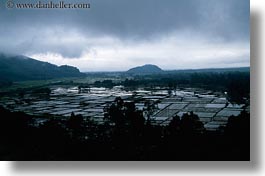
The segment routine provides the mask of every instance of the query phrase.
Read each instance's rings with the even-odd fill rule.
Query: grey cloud
[[[157,33],[161,33],[176,30],[190,28],[194,30],[203,30],[200,32],[204,33],[215,30],[216,35],[224,36],[228,33],[232,33],[231,36],[237,37],[248,36],[249,14],[249,0],[219,0],[217,1],[207,0],[124,0],[69,0],[65,2],[91,2],[91,9],[87,10],[82,9],[76,10],[46,10],[42,9],[36,10],[13,10],[1,9],[0,18],[2,24],[7,24],[10,28],[21,27],[44,27],[63,26],[66,28],[76,28],[84,32],[88,31],[96,33],[129,37],[134,36],[148,36]],[[25,2],[28,0],[21,0]]]
[[[75,31],[88,40],[91,36],[96,37],[105,36],[112,36],[121,40],[128,40],[136,43],[146,40],[153,40],[162,36],[170,34],[172,32],[191,31],[209,40],[225,42],[234,41],[238,41],[249,42],[249,0],[147,0],[65,0],[65,2],[87,2],[91,3],[91,9],[63,10],[47,9],[49,10],[39,9],[34,10],[32,9],[13,9],[9,10],[4,8],[5,1],[1,1],[0,6],[0,37],[1,39],[0,44],[1,50],[14,51],[21,53],[26,51],[37,52],[46,52],[44,51],[58,52],[69,57],[78,57],[84,49],[92,46],[82,43],[77,43],[73,44],[60,42],[56,44],[48,43],[54,37],[44,33],[46,29],[58,29],[58,35],[64,34],[68,38],[68,31]],[[14,2],[33,2],[26,0],[14,0]]]

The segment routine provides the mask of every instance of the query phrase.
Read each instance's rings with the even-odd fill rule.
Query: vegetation
[[[241,68],[213,69],[185,70],[162,71],[160,68],[154,65],[145,65],[141,67],[136,67],[131,69],[126,72],[108,72],[88,73],[86,74],[80,73],[78,69],[70,66],[58,66],[36,60],[22,56],[7,56],[0,53],[0,92],[7,92],[11,90],[13,91],[17,89],[25,89],[40,88],[58,84],[61,85],[74,85],[80,87],[93,87],[91,86],[111,88],[117,85],[122,85],[128,89],[133,89],[141,87],[154,87],[158,86],[163,87],[168,87],[170,93],[177,88],[190,87],[199,87],[214,91],[227,92],[229,100],[232,102],[241,103],[245,101],[245,99],[249,99],[250,85],[250,72],[249,67]],[[65,78],[67,77],[76,77],[74,78]],[[33,81],[27,81],[29,80],[35,80]]]
[[[1,139],[0,144],[1,148],[0,153],[0,160],[250,160],[250,143],[249,114],[243,112],[237,117],[230,117],[227,127],[216,132],[209,132],[205,131],[202,124],[198,121],[198,117],[192,113],[186,114],[181,118],[177,116],[172,119],[168,126],[160,126],[152,125],[149,120],[145,121],[141,111],[136,110],[133,103],[125,103],[118,97],[110,107],[106,108],[105,117],[105,124],[97,124],[88,118],[84,118],[80,115],[73,115],[67,120],[60,118],[51,117],[45,122],[38,126],[34,125],[34,121],[36,117],[30,116],[23,113],[11,112],[0,107],[0,135]]]
[[[121,98],[117,98],[110,106],[105,108],[105,124],[97,124],[92,119],[73,114],[69,119],[53,117],[54,116],[36,117],[19,112],[12,112],[0,107],[0,160],[7,160],[250,160],[250,119],[249,114],[243,111],[238,117],[231,116],[226,127],[214,132],[206,131],[196,115],[190,112],[181,117],[175,116],[167,126],[158,126],[153,124],[150,118],[144,119],[142,111],[136,110],[134,102],[124,102]],[[156,87],[162,87],[168,90],[169,95],[177,89],[193,87],[226,93],[230,102],[249,104],[250,88],[250,77],[249,68],[169,71],[152,72],[152,74],[135,74],[131,72],[87,73],[85,78],[76,68],[65,66],[60,67],[28,58],[14,57],[9,58],[0,54],[0,94],[14,93],[22,98],[27,93],[40,95],[44,98],[48,98],[51,92],[50,87],[55,86],[76,86],[81,93],[83,88],[98,87],[112,88],[114,86],[122,85],[127,90],[142,88],[154,89]],[[41,125],[36,125],[37,119],[46,119]],[[148,111],[152,110],[151,104],[146,106]],[[66,76],[77,76],[77,78],[63,78]],[[13,82],[17,80],[31,80],[33,81]]]
[[[155,65],[148,64],[141,66],[132,68],[127,71],[127,73],[134,74],[148,74],[159,73],[163,72],[163,70],[157,66]]]
[[[126,79],[119,84],[132,88],[143,87],[157,87],[155,86],[164,87],[168,87],[169,91],[173,91],[177,88],[190,87],[195,87],[207,89],[213,91],[228,92],[228,97],[231,102],[241,103],[245,101],[245,99],[249,99],[250,93],[250,72],[242,70],[244,71],[212,72],[192,72],[188,73],[178,72],[169,72],[166,74],[138,75],[131,79]]]
[[[29,80],[43,80],[55,78],[72,77],[77,77],[84,76],[77,68],[69,66],[61,66],[59,67],[55,65],[45,62],[40,61],[30,58],[23,56],[9,56],[2,54],[0,54],[0,80],[5,80],[5,82],[1,81],[0,85],[6,82],[22,81]]]

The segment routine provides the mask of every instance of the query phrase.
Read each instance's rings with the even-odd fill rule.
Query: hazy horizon
[[[244,64],[240,65],[236,64],[234,65],[211,67],[188,67],[190,66],[180,68],[180,67],[173,68],[175,67],[165,68],[162,67],[158,64],[148,63],[144,63],[140,65],[132,65],[131,67],[127,66],[123,67],[124,68],[113,69],[107,70],[109,69],[99,70],[94,70],[96,69],[90,70],[83,70],[73,64],[74,65],[64,64],[58,65],[58,64],[50,62],[51,61],[47,60],[44,58],[45,59],[39,61],[41,61],[48,62],[52,64],[54,64],[58,66],[66,65],[73,66],[79,69],[81,73],[82,72],[122,72],[127,71],[132,68],[147,65],[155,65],[162,69],[162,70],[166,71],[183,70],[187,70],[192,69],[190,70],[205,69],[224,69],[235,68],[250,67],[250,65],[246,64],[245,66]],[[25,56],[28,57],[29,57],[33,59],[39,60],[38,58],[33,58],[29,56]]]
[[[148,63],[157,65],[164,70],[214,68],[250,67],[250,36],[249,32],[250,10],[249,0],[225,0],[219,1],[195,0],[183,0],[175,1],[171,0],[161,1],[139,0],[132,1],[126,0],[111,0],[107,1],[99,0],[95,1],[91,0],[66,0],[66,2],[90,2],[91,9],[5,9],[5,2],[0,2],[0,20],[1,24],[0,31],[0,47],[3,52],[21,54],[39,60],[58,65],[69,65],[77,67],[83,72],[110,71],[125,71],[133,67],[140,66]]]
[[[81,71],[80,72],[112,72],[125,72],[132,68],[139,67],[147,65],[153,65],[157,66],[163,70],[164,71],[172,71],[185,70],[189,70],[212,69],[225,69],[242,68],[250,68],[250,66],[244,66],[226,67],[211,67],[193,68],[179,68],[165,69],[158,64],[146,63],[142,65],[136,65],[131,67],[127,69],[115,70],[92,70],[83,71],[79,69],[81,68],[75,67],[77,68]],[[23,55],[14,54],[6,53],[1,53],[0,51],[0,55],[1,54],[12,56],[20,56],[29,58],[34,59],[40,61],[42,61],[37,58],[35,58]],[[74,65],[63,64],[61,65],[58,65],[54,63],[47,61],[44,60],[43,62],[47,62],[54,65],[61,66],[65,65],[72,66]]]

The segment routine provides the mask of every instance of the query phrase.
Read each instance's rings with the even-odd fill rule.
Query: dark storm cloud
[[[0,16],[1,24],[6,25],[6,28],[18,30],[22,27],[22,30],[27,30],[24,28],[37,27],[45,27],[62,26],[66,28],[75,28],[84,32],[88,31],[102,34],[109,34],[116,35],[120,37],[145,36],[167,32],[174,30],[180,30],[185,29],[198,30],[202,33],[214,33],[220,37],[231,38],[244,38],[248,37],[249,13],[249,0],[219,0],[215,1],[209,0],[126,0],[83,0],[73,1],[66,0],[66,2],[91,2],[91,9],[61,10],[46,10],[42,9],[34,10],[30,9],[26,10],[10,9],[12,10],[1,9]],[[26,0],[22,0],[19,2],[30,2]],[[2,1],[1,6],[4,6]]]
[[[65,0],[65,2],[74,2],[91,3],[91,9],[5,9],[5,1],[1,1],[0,6],[0,51],[23,53],[41,53],[50,52],[59,53],[68,58],[79,57],[82,53],[95,45],[104,45],[104,41],[99,43],[95,40],[98,38],[111,37],[115,40],[137,44],[143,42],[156,40],[174,34],[185,35],[191,42],[195,38],[203,38],[209,41],[225,43],[226,42],[242,42],[249,43],[249,0],[74,0]],[[20,0],[12,0],[15,2],[36,2],[38,1]],[[69,37],[69,41],[64,39]]]

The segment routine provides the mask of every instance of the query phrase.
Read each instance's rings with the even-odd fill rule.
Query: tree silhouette
[[[70,132],[72,137],[75,138],[81,137],[83,135],[82,133],[84,129],[83,128],[83,123],[84,123],[82,115],[75,115],[72,111],[71,116],[67,122],[66,125],[68,128]]]
[[[180,132],[180,128],[181,122],[180,117],[176,115],[177,116],[174,116],[172,120],[170,122],[167,128],[168,130],[168,135],[175,136],[179,134]]]
[[[229,150],[231,154],[231,158],[236,158],[240,160],[250,160],[250,114],[243,110],[239,116],[231,116],[228,121],[228,123],[225,129],[225,137],[227,145],[228,146],[230,146]]]
[[[191,111],[192,112],[188,113],[183,114],[183,115],[180,122],[180,130],[182,134],[186,135],[190,135],[195,134],[202,133],[204,129],[203,124],[199,119],[199,117]]]

